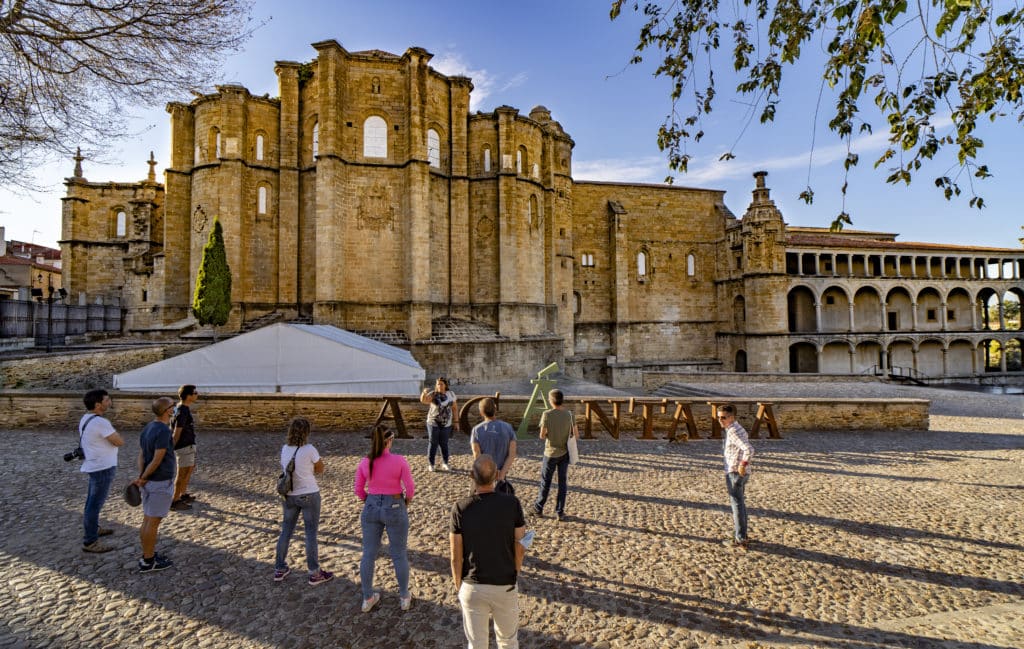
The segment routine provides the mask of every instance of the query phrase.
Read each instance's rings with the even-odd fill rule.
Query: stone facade
[[[1002,371],[1013,371],[1021,334],[1002,330],[995,338],[977,324],[981,300],[1022,295],[1023,250],[901,247],[875,232],[831,237],[822,229],[788,229],[759,173],[751,205],[741,220],[730,214],[721,191],[655,185],[574,181],[572,174],[573,141],[543,105],[524,115],[511,106],[470,114],[470,79],[444,76],[430,67],[431,53],[412,47],[400,56],[380,51],[348,52],[333,40],[313,44],[318,56],[310,63],[278,62],[278,97],[256,97],[240,86],[226,85],[189,103],[171,103],[172,153],[164,184],[157,183],[151,166],[148,180],[133,184],[87,182],[77,167],[64,200],[64,282],[71,292],[118,297],[126,309],[128,329],[177,331],[187,315],[201,254],[214,218],[221,220],[233,282],[231,331],[261,317],[308,318],[409,347],[430,373],[447,372],[469,382],[529,374],[555,359],[578,375],[618,385],[640,385],[644,371],[857,371],[905,366],[921,373],[972,374],[986,369],[979,359],[995,339],[1005,349]],[[925,314],[948,306],[975,327],[956,337],[905,316],[893,332],[860,317],[873,309],[860,287],[872,286],[881,307],[898,287]],[[842,331],[828,299],[842,292],[853,305],[857,329]],[[931,272],[958,259],[956,277]],[[998,277],[980,270],[998,262]]]

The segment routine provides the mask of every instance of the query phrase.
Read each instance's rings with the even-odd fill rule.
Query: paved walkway
[[[930,432],[791,433],[779,441],[759,440],[748,496],[754,545],[745,553],[721,546],[731,527],[717,442],[706,440],[681,443],[599,440],[583,443],[584,463],[570,472],[569,521],[530,520],[538,532],[521,580],[522,647],[934,647],[1007,648],[1024,646],[1024,425],[1020,396],[968,395],[939,396]],[[426,473],[423,440],[397,441],[396,451],[410,457],[420,492],[411,510],[412,610],[402,614],[386,550],[376,565],[384,602],[370,614],[359,613],[359,508],[350,486],[366,441],[354,435],[313,435],[326,462],[320,560],[338,578],[314,589],[305,583],[301,530],[291,544],[290,563],[296,571],[280,584],[270,580],[281,507],[272,492],[281,432],[224,433],[200,429],[200,462],[192,491],[200,498],[193,512],[173,513],[164,521],[159,549],[175,559],[175,568],[154,575],[137,575],[139,512],[115,497],[105,506],[103,522],[115,528],[116,552],[91,556],[78,550],[85,479],[59,458],[74,445],[71,432],[0,431],[0,474],[5,477],[0,520],[0,647],[361,647],[464,647],[457,604],[448,573],[446,518],[451,502],[469,489],[467,438],[457,439],[452,474]],[[533,498],[541,445],[523,441],[513,480],[521,498]],[[133,470],[135,449],[123,448],[115,488],[122,487]]]

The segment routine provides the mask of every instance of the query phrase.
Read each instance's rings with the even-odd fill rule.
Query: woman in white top
[[[288,465],[294,457],[292,489],[283,500],[283,522],[276,549],[274,581],[282,581],[290,572],[286,559],[289,542],[301,512],[304,524],[307,568],[309,572],[308,581],[309,585],[318,585],[332,579],[335,575],[320,568],[318,560],[318,542],[317,538],[321,504],[321,497],[316,479],[324,470],[324,463],[316,448],[308,442],[310,423],[306,418],[296,417],[290,422],[286,443],[282,448],[280,458],[282,470],[287,471]]]
[[[442,457],[442,471],[449,471],[449,438],[453,431],[458,432],[456,420],[457,406],[456,395],[450,391],[448,380],[444,377],[439,377],[436,381],[434,391],[424,388],[420,396],[421,403],[429,406],[426,422],[428,437],[428,451],[429,471],[435,471],[435,461],[437,450],[440,449]]]

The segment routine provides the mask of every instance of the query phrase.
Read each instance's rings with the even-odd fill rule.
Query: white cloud
[[[573,177],[578,180],[625,182],[649,182],[658,183],[663,181],[668,172],[666,158],[658,155],[632,159],[624,158],[589,160],[573,160]]]
[[[503,84],[499,91],[502,92],[521,86],[527,81],[528,77],[525,72],[520,72],[515,75],[508,81]]]
[[[528,78],[527,73],[520,72],[504,82],[498,77],[485,68],[475,69],[456,51],[450,50],[439,55],[431,61],[432,67],[446,76],[462,75],[471,78],[473,85],[473,90],[470,97],[470,111],[479,110],[484,101],[493,94],[501,93],[524,84]]]

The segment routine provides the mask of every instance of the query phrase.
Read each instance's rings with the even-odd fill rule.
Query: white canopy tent
[[[114,387],[121,390],[174,392],[182,384],[194,384],[209,392],[239,392],[361,394],[418,394],[426,373],[410,352],[331,326],[278,323],[190,352],[114,376]]]

